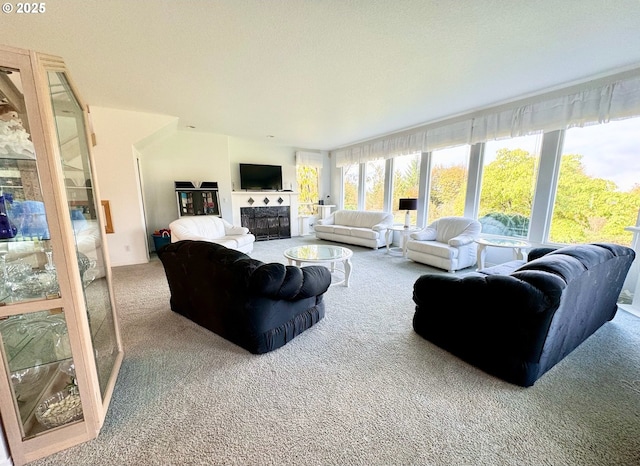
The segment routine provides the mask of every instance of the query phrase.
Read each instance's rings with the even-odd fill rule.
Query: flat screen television
[[[282,166],[254,164],[247,164],[239,163],[241,189],[248,190],[282,190]]]

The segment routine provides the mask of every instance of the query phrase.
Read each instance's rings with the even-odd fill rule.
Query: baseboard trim
[[[618,304],[619,309],[621,309],[637,317],[640,317],[640,309],[637,307],[633,305],[629,304]]]

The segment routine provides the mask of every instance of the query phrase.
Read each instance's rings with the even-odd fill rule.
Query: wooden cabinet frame
[[[92,139],[88,131],[87,108],[81,100],[61,58],[0,45],[0,70],[8,71],[0,80],[0,98],[10,92],[23,92],[23,96],[11,95],[12,99],[18,101],[35,150],[35,161],[48,229],[47,238],[30,238],[33,255],[41,251],[43,242],[51,250],[58,289],[57,293],[5,301],[0,306],[0,322],[18,318],[61,313],[68,338],[68,355],[51,354],[51,364],[58,365],[64,360],[72,360],[83,410],[83,419],[52,428],[34,426],[34,420],[19,411],[18,401],[11,380],[12,370],[9,353],[0,332],[0,410],[3,426],[14,465],[19,466],[97,437],[103,424],[123,357],[122,345],[114,299],[106,237],[107,230],[113,231],[108,200],[99,202],[99,190],[91,167],[96,167],[90,150]],[[81,166],[73,169],[82,171],[88,182],[77,188],[86,193],[87,209],[83,211],[90,219],[74,220],[72,209],[76,208],[66,184],[65,149],[60,140],[60,122],[65,116],[60,106],[68,104],[79,139]],[[80,224],[96,226],[96,232],[88,237],[87,244],[94,245],[90,252],[82,252]],[[52,77],[60,79],[60,92],[67,92],[68,102],[60,100],[57,104],[52,96]],[[6,76],[13,71],[19,72],[22,89],[9,87]],[[102,331],[103,325],[96,325],[96,318],[103,318],[108,333],[97,338],[96,334]],[[93,306],[92,299],[107,296],[106,306]],[[12,246],[16,239],[0,240],[0,245]],[[88,267],[94,267],[99,273],[86,274]],[[100,292],[86,294],[92,285]]]

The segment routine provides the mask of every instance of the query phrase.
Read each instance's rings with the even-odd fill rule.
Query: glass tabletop
[[[494,238],[490,239],[486,238],[480,238],[475,240],[476,243],[488,246],[502,247],[521,248],[527,248],[531,247],[531,244],[527,242],[522,240]]]
[[[303,261],[316,261],[320,262],[325,261],[329,261],[346,260],[352,256],[352,251],[347,248],[339,246],[323,245],[306,245],[304,246],[299,246],[287,249],[284,253],[284,256],[289,259]]]
[[[389,227],[388,226],[388,230],[397,231],[404,231],[413,232],[418,231],[424,229],[422,228],[414,225],[407,227],[401,224],[395,224]]]

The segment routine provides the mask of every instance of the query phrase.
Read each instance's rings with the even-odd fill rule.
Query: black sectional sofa
[[[485,371],[519,386],[530,386],[615,315],[617,311],[617,302],[626,276],[635,256],[634,251],[627,247],[610,244],[585,244],[565,247],[555,250],[547,248],[533,249],[529,254],[529,262],[500,266],[462,276],[431,274],[421,276],[414,284],[413,297],[416,307],[413,322],[414,330],[424,338]]]
[[[266,264],[238,251],[214,243],[202,241],[180,241],[161,247],[157,252],[165,270],[171,294],[170,304],[172,310],[253,353],[258,354],[265,353],[281,347],[322,319],[325,311],[323,297],[332,282],[329,270],[322,266],[307,266],[302,268],[275,263]]]

